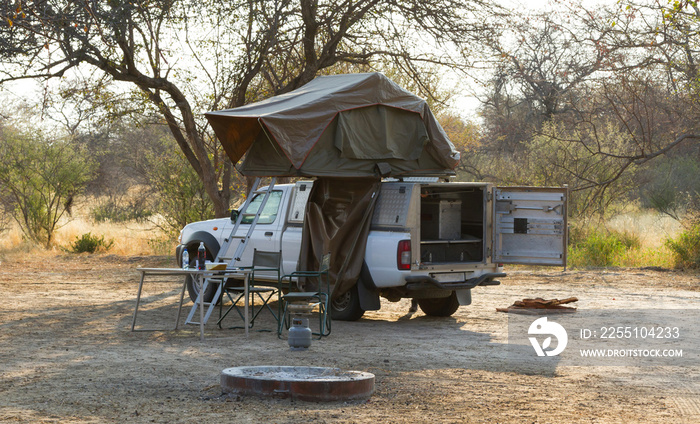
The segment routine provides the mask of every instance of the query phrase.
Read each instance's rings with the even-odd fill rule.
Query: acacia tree
[[[700,116],[700,20],[700,9],[695,1],[654,0],[640,3],[630,0],[619,5],[620,9],[615,17],[610,19],[615,29],[609,43],[624,52],[613,66],[621,83],[619,87],[606,86],[608,104],[616,111],[620,110],[619,93],[624,92],[632,102],[625,109],[636,117],[637,124],[631,127],[640,147],[633,159],[648,160],[664,154],[685,141],[700,139],[698,120]],[[646,139],[638,139],[645,124],[656,117],[639,107],[640,103],[647,109],[654,101],[659,107],[658,112],[674,121],[673,126],[666,129],[666,135],[645,133]]]
[[[597,142],[586,145],[589,155],[599,157],[609,162],[611,172],[607,177],[587,180],[580,189],[595,188],[602,191],[630,172],[659,158],[687,148],[700,139],[700,98],[698,66],[700,19],[700,10],[694,2],[672,2],[664,0],[654,0],[639,5],[633,1],[620,3],[617,10],[597,25],[607,25],[610,30],[602,45],[609,51],[615,51],[606,65],[607,76],[594,79],[585,92],[571,107],[576,113],[569,123],[570,127],[588,127],[595,136],[595,122],[612,122],[624,135],[624,146],[609,144],[601,137],[592,137]]]
[[[514,12],[507,16],[499,17],[499,23],[491,25],[500,30],[490,32],[486,40],[474,40],[483,42],[482,59],[492,70],[486,78],[487,91],[481,97],[487,135],[498,144],[493,147],[500,151],[512,153],[522,141],[532,138],[544,123],[559,115],[572,112],[572,101],[576,100],[585,86],[603,73],[610,71],[610,64],[619,52],[607,42],[613,29],[604,22],[608,16],[604,9],[594,12],[577,7],[577,10],[556,10],[543,13]]]
[[[553,180],[559,184],[568,183],[582,200],[581,214],[594,207],[605,208],[612,200],[631,192],[631,177],[637,177],[637,185],[643,176],[634,172],[656,159],[687,147],[699,134],[697,54],[700,48],[697,6],[692,2],[669,2],[665,0],[656,0],[643,3],[619,2],[614,6],[588,10],[580,7],[564,9],[564,13],[527,16],[500,26],[504,31],[492,33],[487,51],[495,70],[491,78],[492,89],[484,101],[485,137],[481,151],[465,158],[474,166],[462,165],[465,170],[475,175],[491,175],[501,180],[519,184]],[[482,169],[473,169],[477,160]]]
[[[556,156],[540,157],[534,153],[531,141],[540,135],[548,122],[574,118],[577,106],[588,97],[588,87],[601,75],[610,73],[610,64],[617,53],[615,48],[608,48],[607,41],[612,30],[604,24],[606,13],[577,10],[573,11],[519,12],[497,17],[485,39],[473,41],[482,45],[481,67],[490,69],[482,79],[486,88],[480,97],[483,128],[480,145],[470,155],[464,155],[459,169],[477,179],[487,179],[516,184],[545,182],[551,179],[545,174],[536,174],[547,167],[562,165],[544,163],[549,159],[560,158]],[[574,183],[566,180],[558,183]]]
[[[0,5],[0,55],[5,81],[27,78],[53,78],[68,75],[77,68],[88,66],[137,91],[161,115],[187,160],[202,181],[208,195],[214,203],[216,216],[226,215],[232,193],[233,167],[201,118],[202,111],[233,107],[298,88],[319,74],[343,63],[370,66],[375,59],[389,60],[413,72],[411,76],[419,82],[423,77],[419,71],[421,64],[448,64],[449,59],[436,53],[436,49],[415,47],[419,41],[440,45],[458,45],[468,39],[467,35],[484,27],[478,13],[494,10],[493,6],[477,0],[361,0],[357,1],[281,0],[214,1],[174,0],[14,0]]]

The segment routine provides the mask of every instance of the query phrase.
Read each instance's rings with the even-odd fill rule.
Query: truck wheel
[[[349,290],[334,300],[331,301],[331,316],[333,320],[348,321],[355,321],[361,318],[365,311],[360,306],[359,296],[357,290],[357,286],[355,285]]]
[[[437,298],[417,299],[418,304],[422,311],[428,316],[441,317],[448,317],[454,314],[460,306],[455,292],[453,291],[450,296],[443,298]]]
[[[195,303],[199,291],[197,286],[194,282],[190,275],[185,277],[187,290],[190,298]],[[191,266],[194,266],[196,258],[196,254],[199,242],[188,243],[188,249]],[[217,289],[217,284],[209,284],[204,294],[204,302],[211,302]],[[206,259],[212,261],[214,257],[208,248],[206,251]],[[216,303],[218,304],[221,299],[221,296]]]
[[[198,288],[191,277],[187,275],[186,280],[188,293],[191,300],[195,303],[198,293]],[[204,298],[204,302],[211,302],[214,296],[218,286],[217,284],[209,284],[205,291]]]

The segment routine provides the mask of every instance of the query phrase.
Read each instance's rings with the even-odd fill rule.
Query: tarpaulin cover
[[[320,259],[327,253],[331,253],[329,275],[332,286],[332,299],[346,292],[357,282],[365,255],[366,243],[369,232],[371,219],[382,182],[377,178],[334,178],[322,177],[315,181],[307,204],[299,262],[298,266],[300,270],[318,270]]]
[[[452,173],[459,160],[459,155],[428,107],[424,100],[403,89],[379,72],[318,77],[297,90],[238,108],[206,113],[206,117],[233,163],[245,158],[239,169],[242,174],[250,176],[311,176],[352,177],[426,175],[446,175]]]

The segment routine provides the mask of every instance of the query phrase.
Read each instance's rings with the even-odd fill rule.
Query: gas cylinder
[[[288,337],[288,343],[291,350],[307,350],[311,344],[312,336],[312,332],[309,326],[309,322],[308,318],[292,318],[292,325],[289,330]]]

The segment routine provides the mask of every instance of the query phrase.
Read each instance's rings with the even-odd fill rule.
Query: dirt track
[[[381,311],[369,312],[358,322],[334,322],[332,336],[314,343],[308,352],[292,352],[274,334],[253,332],[246,340],[241,330],[221,330],[209,324],[204,344],[199,341],[197,327],[189,326],[179,331],[129,332],[138,280],[137,266],[169,266],[169,258],[73,255],[18,261],[12,257],[0,258],[0,289],[4,301],[0,311],[0,422],[393,422],[397,423],[434,422],[582,422],[607,423],[640,422],[700,422],[700,365],[692,367],[560,367],[543,374],[504,365],[501,353],[507,340],[507,315],[494,311],[524,297],[564,298],[577,295],[579,308],[700,308],[700,276],[648,270],[598,271],[514,271],[501,286],[474,289],[474,305],[463,307],[451,318],[439,319],[407,313],[410,302],[384,303]],[[241,365],[296,365],[329,366],[375,373],[377,390],[368,402],[318,404],[222,395],[218,382],[221,369]],[[172,326],[178,282],[147,284],[144,309],[138,320],[144,325]]]

